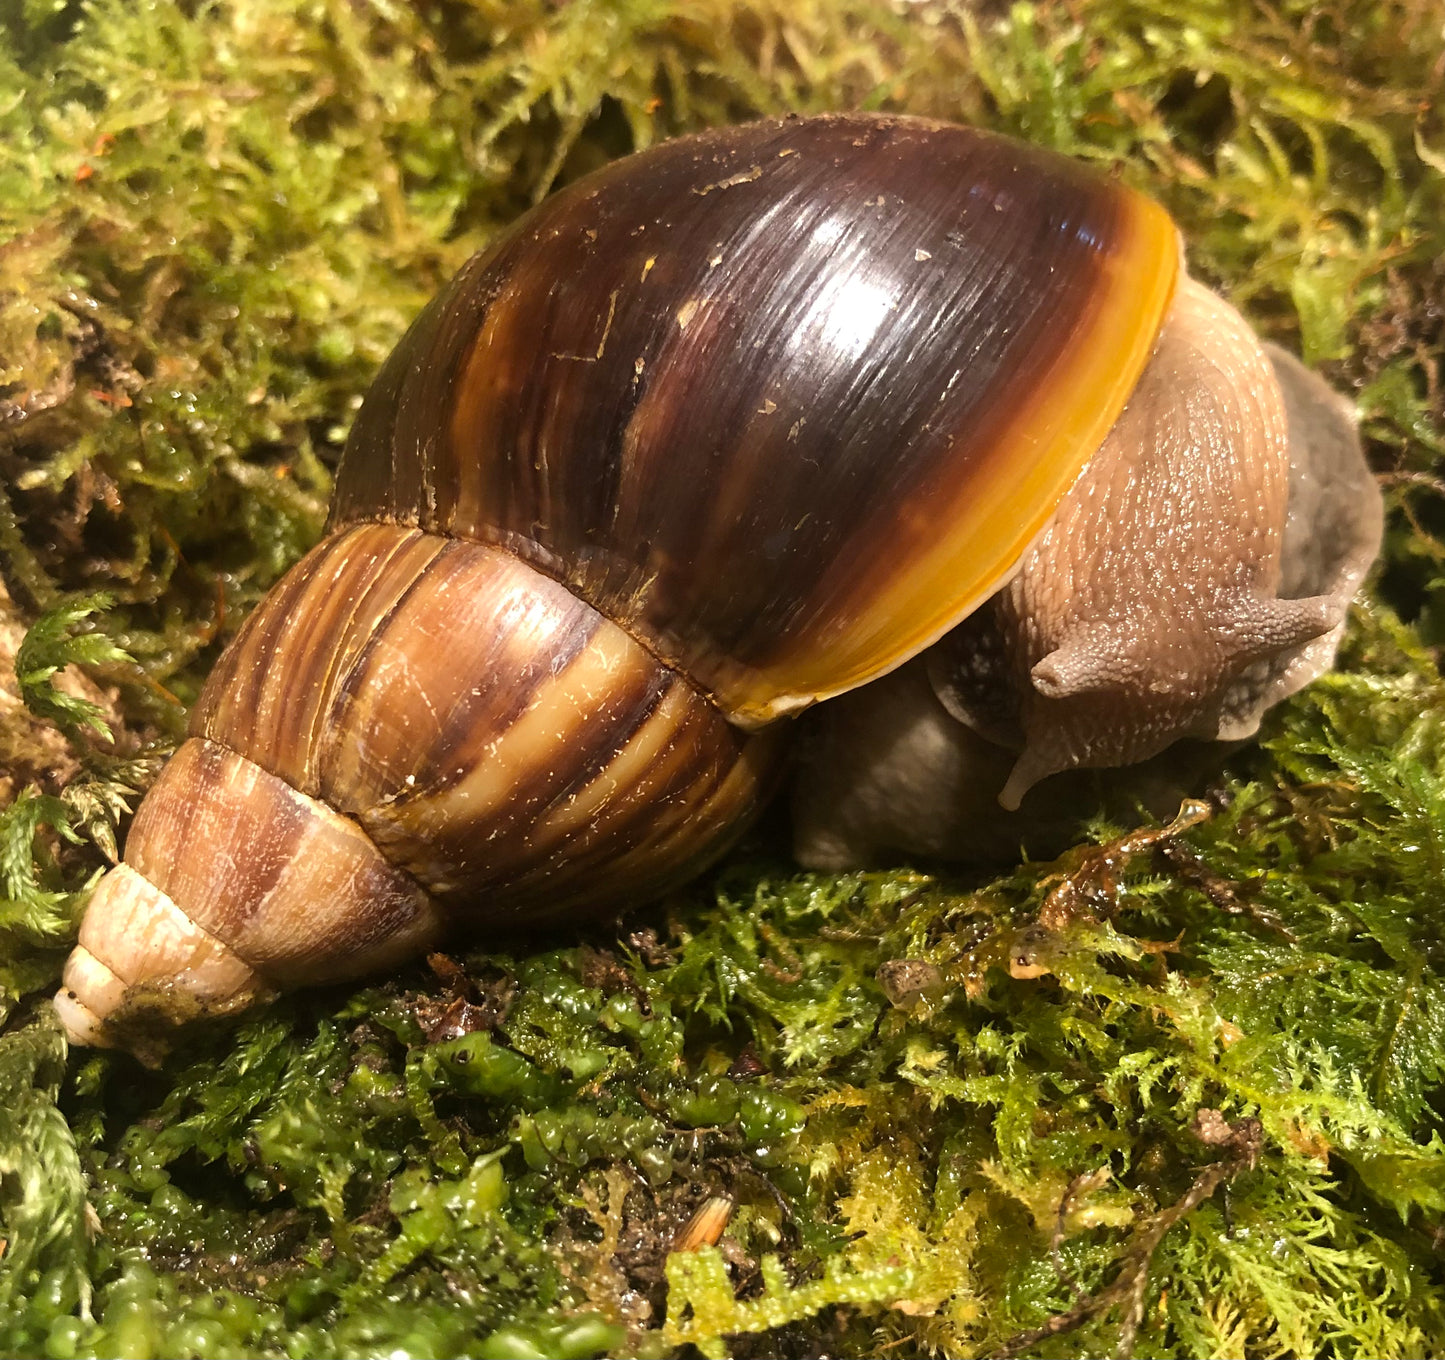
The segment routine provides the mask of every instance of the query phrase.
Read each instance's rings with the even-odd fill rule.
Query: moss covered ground
[[[1445,1354],[1445,553],[1445,30],[1436,0],[1080,0],[1040,6],[844,0],[0,0],[0,554],[14,628],[32,621],[0,719],[8,798],[0,825],[0,1353],[31,1356],[1429,1356]],[[1357,398],[1391,511],[1385,555],[1354,618],[1341,669],[1292,702],[1173,825],[1137,832],[1086,819],[1070,854],[988,879],[915,867],[835,877],[797,873],[770,824],[703,883],[617,925],[503,954],[457,955],[372,987],[294,997],[229,1030],[201,1034],[156,1073],[109,1053],[67,1052],[47,1002],[85,892],[226,636],[319,530],[336,455],[369,378],[410,317],[461,261],[552,185],[674,132],[763,114],[858,107],[919,112],[1003,129],[1092,161],[1160,197],[1184,226],[1194,269]],[[54,686],[78,662],[101,689]]]

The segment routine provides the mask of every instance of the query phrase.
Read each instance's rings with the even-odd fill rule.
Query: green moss
[[[0,1219],[0,1349],[23,1355],[707,1355],[1079,1354],[1412,1356],[1445,1353],[1445,957],[1445,692],[1436,666],[1445,589],[1445,184],[1440,87],[1445,41],[1432,0],[975,7],[868,0],[578,0],[574,3],[30,0],[0,12],[0,552],[11,594],[46,617],[21,660],[29,695],[67,728],[83,772],[68,788],[36,788],[0,813]],[[891,107],[1002,128],[1110,167],[1162,198],[1184,226],[1194,267],[1358,397],[1392,510],[1383,563],[1338,672],[1283,708],[1202,809],[1156,835],[1091,822],[1069,856],[985,883],[912,870],[830,877],[793,873],[762,835],[707,881],[611,935],[467,961],[470,992],[418,970],[382,986],[294,998],[225,1032],[201,1033],[158,1074],[110,1054],[66,1054],[46,1004],[77,899],[141,770],[134,743],[173,735],[224,637],[319,530],[336,452],[370,375],[420,304],[463,259],[555,182],[677,131],[757,113]],[[48,678],[78,660],[123,689],[119,751],[93,740]],[[692,1212],[719,1195],[734,1206],[725,1236],[694,1252],[671,1251]],[[100,589],[115,601],[90,634],[76,599]]]

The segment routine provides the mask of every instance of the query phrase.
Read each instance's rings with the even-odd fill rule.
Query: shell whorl
[[[690,683],[560,585],[498,549],[390,525],[360,525],[332,535],[302,560],[252,615],[213,673],[192,716],[192,734],[143,803],[126,845],[126,863],[102,881],[62,994],[62,1012],[78,1040],[132,1042],[132,1033],[244,1005],[286,987],[358,977],[417,954],[462,920],[523,927],[565,912],[647,898],[692,875],[730,844],[771,783],[775,740],[734,729]],[[134,945],[143,936],[171,941],[143,960]]]

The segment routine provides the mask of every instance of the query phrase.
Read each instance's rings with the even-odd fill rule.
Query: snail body
[[[1064,849],[1081,806],[1096,806],[1115,791],[1099,772],[1128,764],[1120,801],[1166,818],[1218,759],[1218,746],[1254,735],[1264,711],[1330,668],[1343,631],[1345,610],[1379,548],[1382,503],[1360,447],[1353,409],[1296,359],[1274,346],[1252,347],[1225,305],[1186,279],[1184,305],[1217,315],[1222,327],[1179,334],[1176,309],[1135,398],[1006,587],[938,643],[873,684],[818,710],[793,799],[795,856],[807,866],[834,871],[904,854],[987,861],[1014,854],[1021,843],[1046,856]],[[1245,416],[1284,431],[1288,447],[1259,466],[1240,455],[1272,446],[1234,434]]]
[[[380,372],[344,451],[326,537],[253,612],[207,682],[184,744],[140,807],[121,864],[97,887],[56,1004],[74,1040],[155,1050],[175,1023],[243,1007],[286,987],[362,976],[422,951],[451,931],[533,923],[655,896],[717,858],[777,784],[791,715],[841,693],[850,704],[913,656],[952,723],[1023,746],[1005,800],[1052,770],[1137,759],[1192,731],[1242,731],[1265,704],[1329,664],[1345,606],[1373,549],[1366,544],[1291,582],[1284,566],[1293,428],[1268,358],[1231,308],[1180,275],[1178,232],[1153,202],[1051,154],[968,129],[904,118],[835,116],[726,129],[661,145],[585,178],[543,203],[463,271],[421,315]],[[1139,532],[1177,563],[1167,645],[1150,648]],[[1224,460],[1169,507],[1129,467],[1164,444],[1159,486],[1182,458]],[[1109,695],[1146,695],[1132,728]]]

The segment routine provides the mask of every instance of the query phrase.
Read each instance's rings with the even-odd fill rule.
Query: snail
[[[902,116],[837,115],[756,123],[669,141],[592,173],[547,199],[465,267],[414,323],[375,379],[343,452],[325,536],[248,617],[207,681],[182,744],[136,812],[121,862],[96,886],[55,1004],[72,1041],[156,1054],[188,1019],[236,1012],[286,989],[382,972],[454,933],[537,925],[657,896],[717,859],[781,782],[800,712],[848,719],[815,753],[859,739],[857,757],[809,762],[800,848],[815,861],[844,860],[889,837],[864,797],[819,814],[839,769],[886,796],[897,777],[882,730],[944,731],[1001,744],[1005,804],[1054,771],[1141,760],[1187,735],[1236,736],[1332,662],[1347,605],[1378,545],[1381,510],[1345,404],[1285,355],[1268,355],[1233,308],[1183,273],[1178,229],[1155,202],[1058,155],[969,128]],[[944,796],[971,781],[941,740]]]

